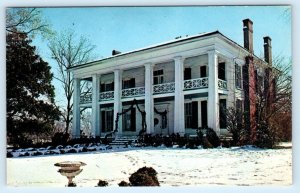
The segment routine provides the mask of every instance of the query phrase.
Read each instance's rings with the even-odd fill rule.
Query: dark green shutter
[[[137,109],[133,108],[131,110],[131,123],[130,121],[131,125],[131,131],[136,131],[136,110]]]
[[[101,116],[102,120],[101,118],[102,126],[102,132],[106,132],[105,123],[106,123],[105,116],[105,111],[101,111]]]
[[[207,127],[207,101],[201,101],[201,113],[202,127]]]
[[[192,128],[194,129],[198,128],[198,103],[197,101],[193,101],[192,104]]]
[[[185,68],[184,71],[184,80],[188,80],[191,79],[191,68]]]
[[[131,78],[130,81],[130,88],[135,88],[135,78]]]

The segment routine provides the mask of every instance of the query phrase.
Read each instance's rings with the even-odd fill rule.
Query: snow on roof
[[[167,41],[141,48],[118,54],[111,56],[98,60],[92,61],[87,63],[81,64],[68,68],[68,69],[72,69],[79,68],[83,67],[87,65],[93,64],[93,63],[102,61],[117,57],[126,55],[131,54],[142,51],[159,47],[167,45],[184,41],[207,36],[219,33],[220,34],[224,36],[223,34],[222,34],[218,31],[214,31],[212,32],[207,32],[196,34],[198,35],[188,36],[182,37],[180,36],[172,40]]]

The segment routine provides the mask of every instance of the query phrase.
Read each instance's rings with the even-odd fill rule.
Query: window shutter
[[[196,129],[197,127],[198,129],[198,103],[197,101],[193,101],[192,104],[192,128]]]
[[[111,85],[111,91],[114,91],[114,82],[112,82]]]
[[[201,113],[202,127],[207,127],[207,101],[201,101]]]
[[[136,131],[136,110],[137,109],[133,108],[131,110],[131,131]]]
[[[222,80],[225,80],[225,63],[223,62],[224,63],[219,63],[218,66],[218,78]]]
[[[135,88],[135,78],[131,78],[130,81],[130,88]]]
[[[200,66],[200,76],[201,78],[206,77],[207,77],[206,68],[206,66]]]
[[[105,88],[105,84],[101,84],[100,88],[100,92],[105,92],[106,91]]]
[[[105,132],[106,131],[105,124],[106,126],[105,122],[106,124],[105,115],[105,111],[101,111],[101,116],[102,120],[101,118],[102,126],[102,132]]]
[[[226,128],[226,111],[225,113],[226,109],[226,99],[220,99],[219,102],[219,120],[220,128],[224,128],[222,129]]]
[[[185,68],[184,71],[184,80],[188,80],[191,79],[191,68]]]

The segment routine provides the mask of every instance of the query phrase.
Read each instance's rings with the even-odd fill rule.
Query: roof
[[[201,33],[196,35],[184,37],[182,38],[176,39],[169,41],[157,44],[142,48],[118,54],[105,58],[98,60],[93,61],[86,63],[73,66],[69,67],[68,70],[78,69],[86,67],[93,65],[97,62],[101,62],[107,60],[111,60],[109,59],[120,57],[125,55],[129,55],[135,53],[141,52],[146,50],[150,50],[156,48],[162,47],[167,45],[171,45],[177,43],[195,39],[202,37],[211,36],[217,34],[221,35],[223,37],[227,40],[246,52],[247,52],[250,54],[251,54],[248,50],[229,38],[224,35],[217,30],[217,31]],[[265,62],[265,61],[254,55],[253,56],[262,61]]]

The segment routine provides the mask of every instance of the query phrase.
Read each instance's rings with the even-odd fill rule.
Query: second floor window
[[[153,71],[153,84],[160,84],[164,83],[164,81],[163,70],[155,70],[157,71]]]
[[[123,80],[123,89],[125,89],[134,88],[135,86],[135,78],[130,78],[132,79]]]
[[[100,90],[101,92],[112,91],[114,90],[114,82],[110,82],[112,83],[102,83],[101,86]]]

